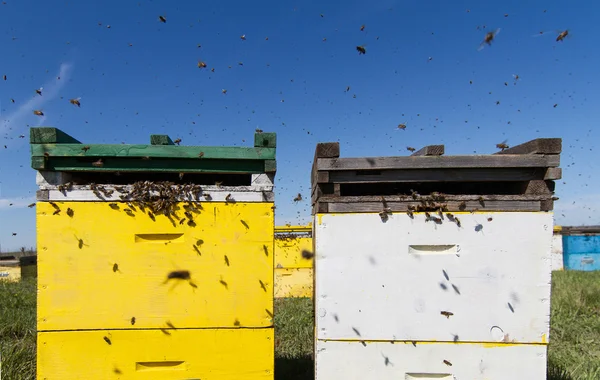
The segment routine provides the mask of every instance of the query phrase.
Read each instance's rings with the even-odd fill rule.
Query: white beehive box
[[[437,146],[437,157],[404,157],[352,159],[339,159],[339,145],[319,143],[313,168],[313,198],[315,262],[315,379],[499,379],[546,379],[546,347],[549,337],[553,221],[552,208],[553,179],[560,178],[558,155],[522,154],[518,146],[510,155],[441,157]],[[444,183],[444,170],[454,166],[464,170],[451,170],[456,182],[494,181],[494,175],[507,182],[488,188],[498,192],[472,196]],[[393,195],[419,186],[424,188],[410,195]],[[469,183],[462,189],[487,188]],[[436,188],[430,184],[437,180],[442,184]],[[447,190],[454,195],[439,195]],[[429,147],[419,152],[426,154]]]

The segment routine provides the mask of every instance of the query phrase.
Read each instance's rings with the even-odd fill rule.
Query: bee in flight
[[[510,147],[506,144],[507,140],[504,140],[502,143],[496,144],[496,148],[501,149],[501,151],[505,151],[504,150],[509,148]]]
[[[541,31],[533,36],[533,37],[537,37],[548,34],[549,33],[555,33],[557,34],[556,41],[558,42],[562,41],[569,36],[569,31],[567,30],[556,30],[554,31]]]
[[[477,50],[479,51],[483,49],[484,48],[486,44],[491,46],[492,42],[499,33],[501,28],[497,28],[496,30],[486,33],[484,39],[479,46]]]
[[[568,30],[567,30],[560,32],[561,33],[557,36],[556,41],[559,42],[557,41],[562,41],[568,34],[569,33]]]
[[[42,93],[43,87],[39,87],[41,88],[35,90],[35,91],[38,95],[42,96]]]
[[[160,15],[159,18],[160,22],[166,23],[166,18],[164,16]]]
[[[364,54],[366,54],[366,50],[364,46],[366,45],[359,45],[361,46],[356,46],[356,49],[359,53],[359,55]]]
[[[80,107],[80,99],[81,99],[79,96],[78,98],[74,98],[69,100],[70,103],[79,107]]]
[[[39,110],[35,110],[33,111],[34,115],[40,116],[44,116],[44,115],[43,111]]]

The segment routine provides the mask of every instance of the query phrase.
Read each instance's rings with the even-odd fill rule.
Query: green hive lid
[[[30,128],[30,136],[32,168],[37,170],[69,172],[168,172],[225,173],[274,173],[276,169],[276,133],[255,132],[253,147],[190,146],[179,146],[168,135],[151,135],[150,145],[130,144],[84,144],[60,130],[56,128],[44,127]]]

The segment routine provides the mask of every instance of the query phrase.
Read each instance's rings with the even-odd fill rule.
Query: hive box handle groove
[[[148,234],[135,234],[135,243],[161,243],[172,242],[183,241],[183,233],[152,233]]]
[[[186,368],[184,367],[185,361],[156,361],[154,362],[136,362],[136,371],[147,371],[168,370],[183,370]]]
[[[438,379],[447,380],[453,380],[454,378],[452,374],[442,373],[406,373],[405,376],[405,380],[423,379],[424,380],[440,380]]]
[[[456,254],[460,252],[460,247],[457,245],[409,245],[409,253],[419,255],[433,255]]]

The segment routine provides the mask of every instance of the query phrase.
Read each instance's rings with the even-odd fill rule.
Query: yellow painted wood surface
[[[170,330],[163,332],[159,330],[135,330],[38,332],[38,357],[37,380],[107,380],[111,379],[134,380],[191,379],[214,380],[272,380],[274,371],[274,331],[271,327],[263,329],[206,329]],[[105,336],[110,342],[105,341]]]
[[[279,226],[275,228],[275,298],[300,297],[312,297],[313,289],[313,258],[306,259],[302,255],[303,250],[313,253],[313,243],[311,235],[306,233],[312,232],[312,225],[304,226]]]
[[[21,278],[21,267],[17,265],[15,266],[4,266],[0,265],[0,281],[19,281]]]
[[[276,235],[275,242],[275,268],[284,268],[288,269],[293,268],[313,268],[313,258],[307,259],[302,257],[302,251],[306,250],[313,253],[312,238],[304,236],[298,237],[278,238]]]
[[[275,270],[275,297],[278,298],[301,297],[307,297],[312,298],[313,294],[313,268],[294,268],[286,269],[280,268]]]
[[[263,327],[272,325],[274,266],[273,240],[274,222],[273,203],[202,203],[202,209],[193,213],[194,226],[156,214],[153,219],[139,209],[133,209],[125,203],[88,202],[37,202],[38,281],[38,310],[37,325],[39,331],[58,330],[127,328],[132,329],[163,328],[170,324],[178,328],[247,327]],[[186,270],[190,273],[190,280],[167,279],[170,272]],[[180,204],[179,217],[184,217],[184,205]]]

